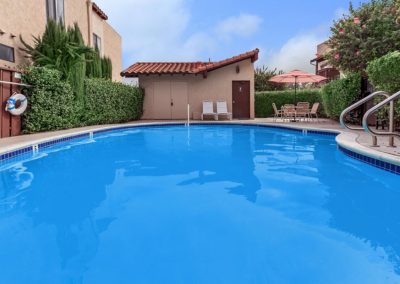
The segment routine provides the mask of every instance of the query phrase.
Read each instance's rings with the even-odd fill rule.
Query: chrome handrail
[[[400,137],[400,133],[395,132],[394,129],[394,100],[400,97],[400,91],[388,97],[387,98],[370,109],[365,113],[362,120],[362,124],[363,128],[366,132],[376,136],[389,136],[389,146],[394,146],[394,136]],[[369,127],[368,122],[369,117],[379,109],[388,104],[389,102],[390,104],[389,117],[389,131],[387,132],[376,131],[372,130],[373,129]]]
[[[377,96],[384,96],[387,98],[391,96],[386,92],[384,91],[377,91],[358,101],[347,108],[343,111],[342,112],[340,116],[340,123],[343,128],[347,128],[351,130],[362,130],[365,128],[361,127],[352,127],[346,124],[345,122],[345,118],[348,113],[353,110],[367,102]]]

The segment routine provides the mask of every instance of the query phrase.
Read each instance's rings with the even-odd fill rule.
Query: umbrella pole
[[[296,99],[297,91],[297,76],[295,76],[295,90],[294,101],[294,105],[298,104],[297,103],[297,97]],[[292,121],[293,122],[297,122],[296,116]]]

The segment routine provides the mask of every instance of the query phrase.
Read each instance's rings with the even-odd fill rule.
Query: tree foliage
[[[273,76],[282,74],[284,72],[275,68],[275,69],[271,70],[267,67],[263,66],[264,67],[259,67],[255,69],[255,90],[258,92],[267,91],[282,90],[285,86],[270,82],[269,81]]]
[[[102,78],[110,80],[112,79],[112,63],[110,58],[108,57],[104,57],[101,59],[102,69]]]
[[[380,58],[374,60],[369,63],[367,69],[367,73],[373,85],[378,89],[393,93],[400,90],[400,51],[395,51],[384,56]]]
[[[75,93],[79,101],[82,101],[84,96],[84,82],[86,70],[86,58],[90,53],[88,49],[86,53],[80,55],[81,60],[80,60],[75,64],[71,67],[70,72],[67,79]],[[73,43],[77,46],[85,46],[83,38],[79,28],[76,22],[73,27],[68,28],[69,42]]]
[[[102,78],[102,60],[100,56],[98,51],[97,50],[91,54],[88,58],[87,62],[86,75],[87,78]]]
[[[81,99],[83,95],[83,78],[82,76],[85,72],[85,56],[92,53],[92,49],[84,45],[82,36],[78,26],[76,24],[72,27],[67,29],[61,23],[57,23],[53,21],[49,21],[42,37],[33,37],[33,46],[29,45],[21,38],[21,40],[25,48],[23,49],[32,60],[34,65],[37,66],[58,70],[61,74],[61,79],[68,81],[72,87],[76,96]]]
[[[393,51],[400,49],[400,1],[392,0],[374,0],[370,2],[362,4],[359,8],[355,9],[350,4],[349,14],[343,16],[340,20],[336,21],[331,29],[332,34],[330,39],[329,44],[332,49],[328,54],[328,58],[332,65],[345,72],[364,72],[369,61],[373,60]]]
[[[352,103],[359,98],[360,94],[361,77],[360,73],[349,73],[346,77],[341,79],[332,81],[324,86],[322,89],[322,99],[325,111],[328,117],[334,119],[338,119],[342,111],[346,108]]]
[[[53,21],[49,21],[42,37],[34,37],[34,42],[33,46],[29,45],[21,38],[21,40],[25,48],[24,50],[32,60],[34,65],[57,70],[61,72],[62,78],[68,80],[75,69],[76,65],[80,65],[84,60],[84,55],[91,53],[92,49],[82,44],[81,43],[82,36],[77,25],[72,28],[67,29],[61,24]]]
[[[380,58],[374,60],[369,63],[367,69],[367,73],[372,83],[376,89],[385,91],[390,93],[394,93],[400,91],[400,51],[395,51],[384,56]],[[395,118],[400,121],[400,99],[394,102],[396,107]],[[382,110],[378,112],[378,117],[383,118],[387,118],[388,114],[388,106]]]

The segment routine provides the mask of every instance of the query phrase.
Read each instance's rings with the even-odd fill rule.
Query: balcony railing
[[[340,77],[340,73],[337,69],[333,68],[324,68],[317,71],[317,75],[323,76],[327,78],[328,78],[329,81],[337,79]]]

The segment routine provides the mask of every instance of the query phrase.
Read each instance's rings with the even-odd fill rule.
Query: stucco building
[[[23,46],[20,40],[20,35],[27,43],[32,43],[32,36],[39,36],[43,34],[47,21],[51,19],[64,22],[66,26],[72,25],[76,22],[79,26],[85,42],[88,46],[97,47],[102,55],[110,57],[113,65],[113,80],[121,81],[120,72],[122,69],[122,41],[120,36],[109,24],[107,15],[95,3],[90,0],[20,0],[16,1],[4,0],[0,0],[0,68],[7,69],[14,69],[26,63],[25,53],[19,49]]]
[[[310,61],[310,65],[311,64],[315,66],[315,71],[316,75],[324,76],[330,80],[334,80],[339,78],[340,77],[340,73],[337,69],[332,66],[326,58],[326,54],[328,54],[330,50],[331,50],[329,46],[328,41],[325,41],[317,46],[317,53],[315,58]]]
[[[121,75],[128,78],[136,76],[139,80],[139,85],[145,89],[145,95],[143,119],[185,119],[187,116],[187,105],[190,104],[190,116],[194,119],[199,119],[202,112],[202,102],[206,100],[210,100],[215,102],[219,100],[225,100],[228,106],[228,110],[233,113],[233,118],[250,119],[254,118],[254,63],[258,58],[259,49],[251,51],[217,62],[141,62],[134,64],[122,72]]]

